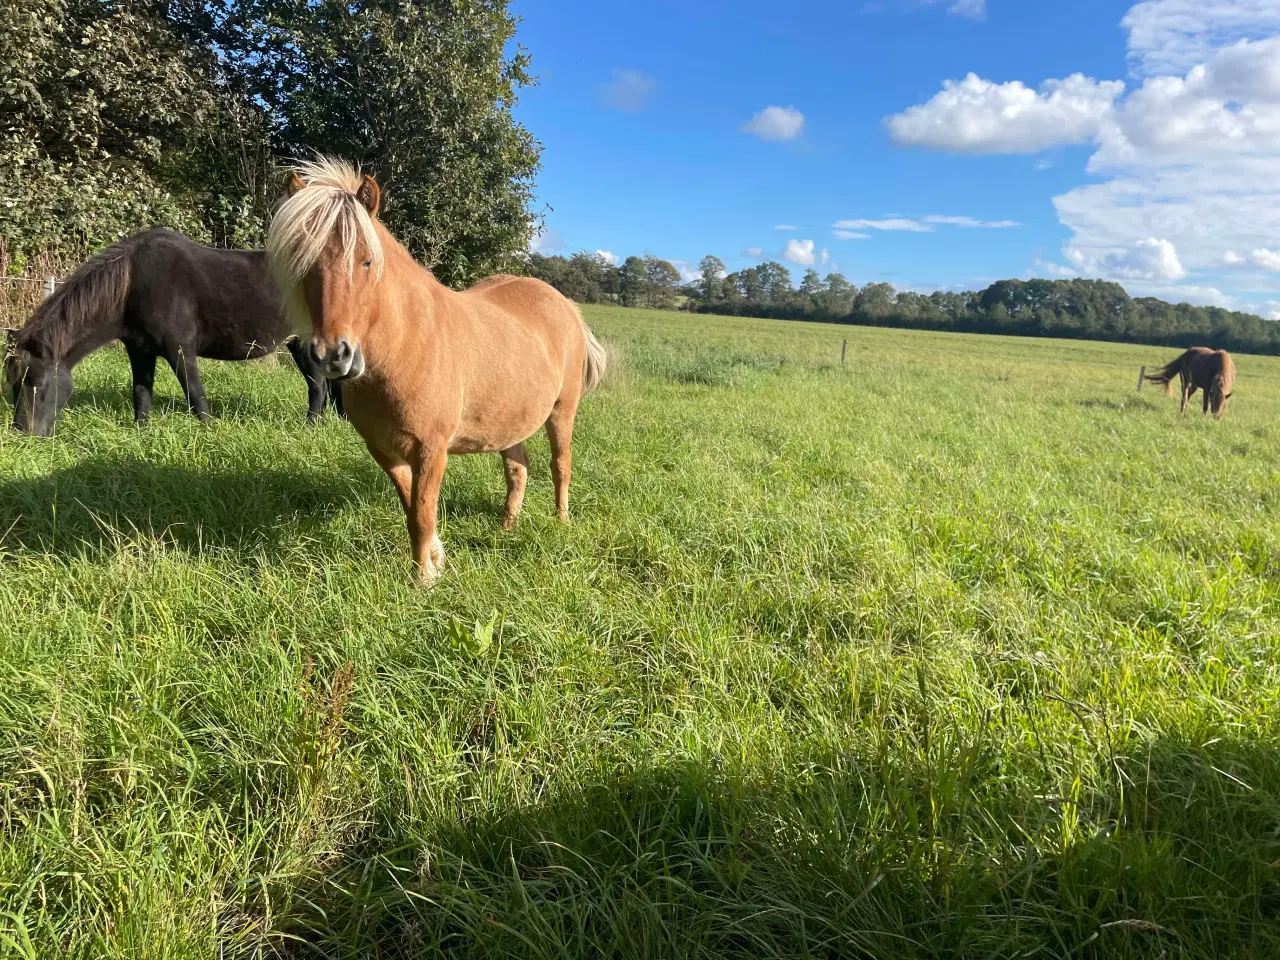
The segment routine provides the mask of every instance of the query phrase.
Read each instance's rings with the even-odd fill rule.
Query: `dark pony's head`
[[[54,360],[39,346],[31,343],[20,343],[11,348],[4,361],[4,385],[14,407],[13,429],[45,438],[51,434],[58,416],[69,400],[72,390],[72,374],[68,364]]]

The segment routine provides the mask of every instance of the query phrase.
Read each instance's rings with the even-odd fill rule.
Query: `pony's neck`
[[[406,349],[416,350],[431,339],[435,330],[439,295],[448,289],[426,268],[417,262],[407,250],[379,223],[377,227],[383,244],[384,268],[378,283],[379,293],[374,317],[366,338],[369,342],[365,360],[376,369],[383,363],[393,366]]]

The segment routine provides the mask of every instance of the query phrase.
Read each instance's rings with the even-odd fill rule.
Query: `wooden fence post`
[[[847,339],[843,339],[842,341],[841,364],[844,365],[846,358],[847,343]]]
[[[44,279],[43,290],[44,299],[52,296],[56,289],[57,283],[56,277],[52,276],[48,276]]]
[[[1140,367],[1140,371],[1137,386],[1137,391],[1140,392],[1142,391],[1145,379],[1145,365]]]

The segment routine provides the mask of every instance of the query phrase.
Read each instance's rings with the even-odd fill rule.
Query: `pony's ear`
[[[367,174],[363,176],[362,182],[356,193],[357,198],[372,216],[376,216],[380,202],[380,189],[375,179]]]
[[[285,179],[284,188],[286,196],[292,196],[305,187],[305,183],[301,178],[296,171],[291,170]]]

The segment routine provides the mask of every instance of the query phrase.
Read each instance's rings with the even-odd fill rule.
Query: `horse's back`
[[[580,324],[580,316],[574,303],[546,282],[535,278],[499,274],[484,279],[466,290],[462,295],[474,304],[497,309],[525,327],[558,336],[571,335],[575,340]]]

